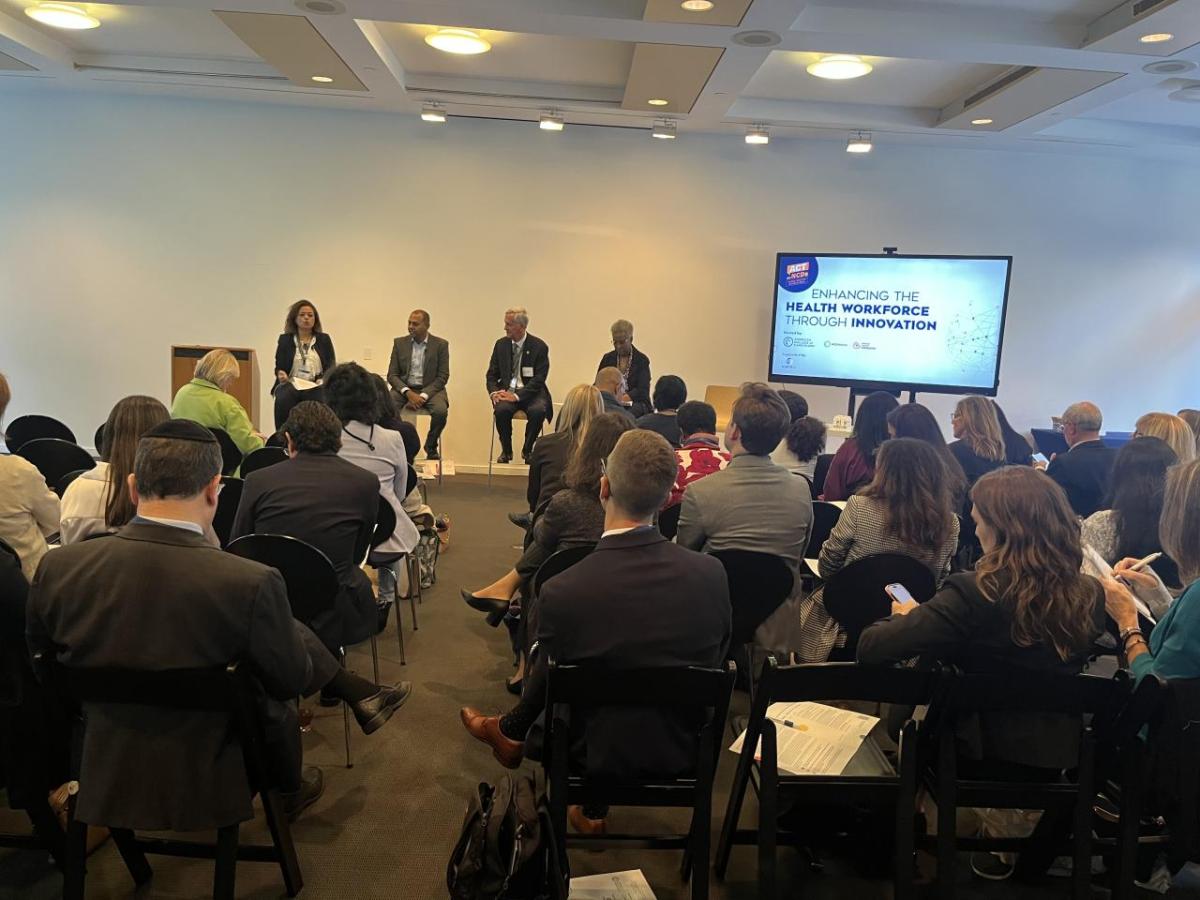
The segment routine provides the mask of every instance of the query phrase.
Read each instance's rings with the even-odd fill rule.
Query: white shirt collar
[[[190,521],[150,516],[138,513],[138,517],[164,526],[186,530],[188,530],[200,535],[204,534],[203,528],[196,523]]]
[[[640,526],[629,526],[631,527],[618,528],[604,531],[601,539],[613,536],[624,534],[629,532]]]

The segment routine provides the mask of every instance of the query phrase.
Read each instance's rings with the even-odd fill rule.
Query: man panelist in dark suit
[[[260,701],[266,722],[267,774],[283,792],[290,817],[318,799],[323,786],[319,768],[302,770],[296,698],[323,688],[348,702],[364,731],[373,731],[395,711],[388,698],[392,693],[341,669],[316,636],[292,617],[282,577],[276,570],[216,549],[203,538],[216,510],[222,460],[219,446],[209,430],[189,421],[171,420],[149,430],[139,442],[128,487],[138,515],[114,536],[61,548],[45,559],[35,577],[28,602],[26,636],[31,653],[52,653],[66,666],[156,670],[218,666],[238,661],[249,666],[264,689]],[[224,713],[88,704],[78,800],[78,819],[91,824],[180,831],[205,830],[253,817],[241,749],[230,738]]]
[[[493,406],[496,427],[502,450],[496,462],[507,463],[512,462],[512,418],[518,410],[524,411],[528,419],[522,453],[523,461],[528,465],[534,443],[545,421],[552,418],[552,400],[546,383],[549,371],[549,353],[547,343],[527,332],[529,318],[525,307],[513,307],[504,313],[505,337],[496,342],[486,375],[486,383]]]
[[[430,314],[424,310],[413,310],[408,320],[408,336],[394,339],[387,379],[393,390],[403,401],[403,407],[414,410],[426,410],[432,418],[425,442],[426,458],[433,460],[439,459],[438,441],[448,419],[448,395],[445,388],[450,376],[448,340],[429,334]]]
[[[1070,405],[1062,416],[1063,436],[1069,446],[1068,453],[1055,455],[1047,469],[1047,474],[1063,488],[1075,513],[1084,519],[1100,509],[1107,493],[1112,468],[1118,451],[1105,445],[1101,439],[1102,415],[1097,405],[1086,401]]]

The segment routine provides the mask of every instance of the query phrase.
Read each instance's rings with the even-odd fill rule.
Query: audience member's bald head
[[[597,373],[594,384],[596,388],[604,392],[616,394],[620,387],[622,379],[620,371],[615,367],[605,367],[600,369]]]
[[[1062,415],[1063,435],[1069,446],[1073,446],[1078,443],[1099,439],[1102,425],[1102,412],[1096,404],[1086,401],[1071,404]]]
[[[663,506],[674,483],[678,466],[676,455],[669,443],[658,433],[643,429],[629,430],[619,438],[606,463],[606,475],[611,502],[632,519],[647,521]]]

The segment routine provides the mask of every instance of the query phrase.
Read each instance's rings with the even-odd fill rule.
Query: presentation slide
[[[769,380],[857,386],[890,385],[961,392],[992,393],[996,391],[1011,257],[948,257],[780,254],[777,259]]]

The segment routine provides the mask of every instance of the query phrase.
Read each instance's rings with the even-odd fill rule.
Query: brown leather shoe
[[[495,758],[507,769],[517,769],[523,758],[523,742],[508,739],[499,729],[500,716],[488,716],[471,707],[463,707],[460,711],[460,717],[465,727],[474,738],[491,746]]]
[[[607,819],[589,819],[583,813],[582,805],[573,805],[568,807],[568,823],[577,833],[587,835],[602,835],[607,833]]]

